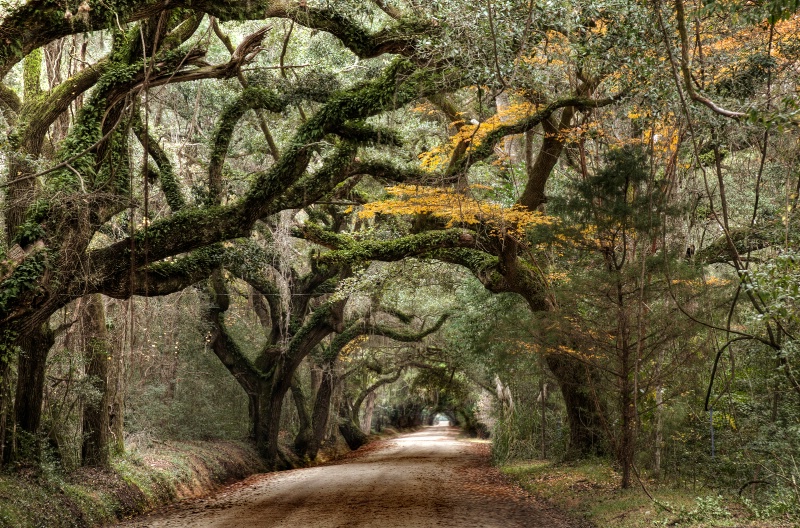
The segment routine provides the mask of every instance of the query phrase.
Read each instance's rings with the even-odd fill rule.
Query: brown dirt
[[[374,443],[337,462],[316,467],[255,476],[224,489],[210,498],[179,503],[148,516],[134,519],[118,526],[127,528],[230,527],[373,527],[380,528],[455,527],[510,528],[515,527],[580,528],[588,525],[535,500],[489,465],[488,445],[457,440],[458,428],[431,427],[418,432]]]

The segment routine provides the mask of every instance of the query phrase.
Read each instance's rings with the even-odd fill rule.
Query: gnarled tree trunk
[[[313,434],[311,418],[309,415],[307,404],[307,399],[300,384],[300,380],[295,376],[292,381],[291,390],[298,415],[299,421],[299,430],[294,441],[294,449],[296,454],[302,458],[307,457],[311,458],[309,452],[313,439]]]
[[[339,430],[351,450],[357,449],[367,442],[367,437],[353,420],[351,411],[344,400],[339,408]]]

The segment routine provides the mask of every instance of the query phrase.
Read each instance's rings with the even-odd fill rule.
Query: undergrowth
[[[691,489],[657,485],[649,480],[644,482],[651,499],[640,486],[623,490],[619,486],[621,478],[605,460],[589,460],[567,463],[555,463],[547,461],[530,460],[506,463],[500,469],[533,495],[550,503],[555,507],[588,520],[599,528],[639,528],[651,526],[663,526],[687,528],[720,528],[724,527],[773,528],[800,526],[800,519],[785,508],[767,511],[755,507],[746,500],[711,492],[699,493]]]
[[[80,528],[100,525],[145,512],[157,506],[181,499],[206,494],[224,484],[242,479],[253,473],[265,470],[256,450],[244,443],[225,441],[209,442],[180,442],[158,443],[114,459],[109,470],[82,468],[69,474],[54,470],[45,464],[38,468],[20,469],[13,473],[0,474],[0,527],[16,528],[61,527]]]

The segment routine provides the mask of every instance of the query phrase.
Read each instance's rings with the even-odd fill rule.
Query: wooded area
[[[800,407],[800,303],[798,74],[800,18],[797,1],[465,0],[60,1],[0,1],[0,224],[0,458],[7,473],[55,464],[66,473],[83,466],[107,468],[130,447],[164,439],[251,439],[271,469],[311,461],[340,434],[352,450],[364,444],[371,430],[419,426],[445,416],[471,434],[491,436],[495,462],[532,458],[562,461],[598,456],[611,462],[624,489],[648,482],[741,496],[755,517],[800,514]]]

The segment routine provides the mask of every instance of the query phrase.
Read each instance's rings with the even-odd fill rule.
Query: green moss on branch
[[[314,225],[307,225],[295,234],[324,246],[336,249],[319,257],[319,261],[330,265],[354,264],[373,260],[382,261],[395,261],[414,256],[420,256],[442,248],[469,247],[475,247],[476,237],[465,230],[457,229],[441,231],[430,231],[401,237],[388,241],[358,241],[347,235],[341,235],[332,233]]]
[[[225,158],[226,158],[231,140],[237,124],[247,111],[255,109],[264,109],[278,113],[283,111],[286,106],[286,101],[271,90],[251,87],[245,89],[238,97],[223,110],[214,132],[209,165],[209,175],[210,203],[214,204],[219,202],[222,190],[222,175]]]
[[[142,122],[140,115],[137,112],[133,114],[132,125],[132,129],[142,145],[146,147],[149,154],[157,164],[158,168],[157,175],[167,202],[173,212],[176,212],[182,209],[186,203],[174,172],[173,166],[166,152],[162,149],[160,145],[152,136],[148,134]]]

